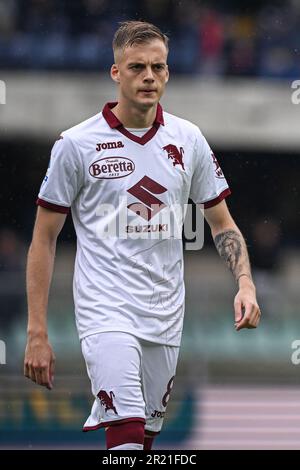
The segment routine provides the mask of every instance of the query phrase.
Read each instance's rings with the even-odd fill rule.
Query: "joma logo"
[[[98,151],[112,149],[123,148],[124,146],[124,144],[120,141],[117,142],[113,141],[114,142],[97,143],[96,146],[96,150]]]

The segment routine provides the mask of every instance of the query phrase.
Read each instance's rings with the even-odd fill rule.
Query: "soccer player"
[[[46,317],[49,287],[52,275],[57,237],[71,208],[77,239],[77,251],[74,276],[74,295],[76,322],[95,401],[83,430],[87,431],[105,427],[107,449],[150,449],[154,438],[160,431],[175,376],[184,316],[184,294],[182,240],[170,233],[171,224],[164,217],[170,207],[187,204],[189,198],[202,205],[218,251],[229,267],[239,287],[234,303],[236,330],[257,327],[260,316],[245,241],[229,212],[224,199],[230,192],[222,171],[204,136],[194,124],[163,111],[159,102],[169,78],[167,62],[168,39],[156,26],[145,22],[130,21],[121,24],[113,39],[114,63],[111,68],[111,77],[118,87],[118,102],[106,104],[98,114],[62,133],[52,149],[50,165],[37,199],[38,208],[33,237],[28,256],[27,285],[29,314],[28,325],[28,340],[25,354],[24,374],[33,381],[49,389],[53,388],[54,354],[48,339]],[[116,224],[125,217],[125,223]]]

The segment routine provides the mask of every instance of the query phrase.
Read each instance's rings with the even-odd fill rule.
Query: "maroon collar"
[[[117,105],[117,102],[110,102],[105,105],[102,112],[103,116],[109,125],[112,129],[116,129],[124,135],[130,139],[142,145],[146,144],[150,140],[152,139],[158,130],[160,125],[164,125],[163,111],[161,106],[158,102],[156,116],[152,126],[143,137],[139,137],[131,133],[126,129],[125,129],[123,125],[111,110],[113,108]]]

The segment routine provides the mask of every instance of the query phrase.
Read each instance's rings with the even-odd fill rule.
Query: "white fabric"
[[[146,134],[151,128],[128,128],[126,127],[127,130],[137,136],[142,136]]]
[[[127,443],[125,444],[124,444],[110,448],[109,450],[114,450],[112,451],[119,450],[143,450],[143,446],[142,444],[132,443]]]
[[[172,388],[178,359],[179,348],[151,343],[145,341],[126,333],[112,332],[107,332],[88,336],[82,340],[81,345],[92,387],[92,392],[95,398],[91,413],[84,426],[83,430],[90,430],[114,421],[131,418],[141,418],[146,420],[145,430],[159,432],[162,426],[165,412]]]
[[[161,125],[153,138],[143,145],[120,133],[118,129],[110,127],[103,114],[99,114],[64,132],[53,148],[48,172],[40,190],[39,199],[66,208],[71,207],[73,220],[77,236],[77,251],[74,274],[74,294],[76,321],[80,339],[95,333],[109,331],[121,331],[131,333],[148,341],[176,346],[180,345],[184,313],[184,294],[182,240],[175,238],[172,223],[168,223],[168,209],[186,204],[190,196],[195,202],[204,203],[218,197],[227,187],[227,181],[221,176],[216,176],[216,167],[210,147],[197,127],[191,123],[167,113],[163,113],[165,125]],[[148,220],[129,208],[138,204],[148,211],[147,205],[154,198],[166,206]],[[123,216],[127,217],[127,224],[118,229],[111,238],[102,238],[108,227],[113,227]],[[164,147],[171,145],[182,152],[183,164],[178,163]],[[147,239],[125,238],[131,230],[136,237],[142,235],[134,231],[152,230],[141,234]],[[148,198],[146,204],[136,196],[136,185],[140,186],[139,191]],[[97,146],[111,142],[119,144],[117,148],[105,148]],[[149,235],[156,235],[157,239],[149,239]],[[181,233],[181,220],[177,234]],[[135,187],[135,196],[130,192]]]

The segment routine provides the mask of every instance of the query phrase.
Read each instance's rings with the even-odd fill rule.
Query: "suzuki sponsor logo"
[[[89,170],[90,175],[95,178],[100,179],[113,179],[125,177],[131,174],[135,169],[135,165],[133,161],[128,158],[122,157],[107,157],[96,161],[90,165]]]
[[[149,225],[151,224],[145,225],[127,225],[125,229],[127,233],[135,233],[133,232],[139,233],[144,232],[142,233],[147,233],[168,231],[168,224],[164,223],[166,224],[157,224]]]
[[[129,193],[141,201],[141,203],[133,203],[128,205],[127,208],[143,218],[148,221],[156,215],[160,211],[167,206],[153,194],[161,194],[167,191],[167,188],[166,188],[147,176],[145,175],[144,177],[128,190]]]

